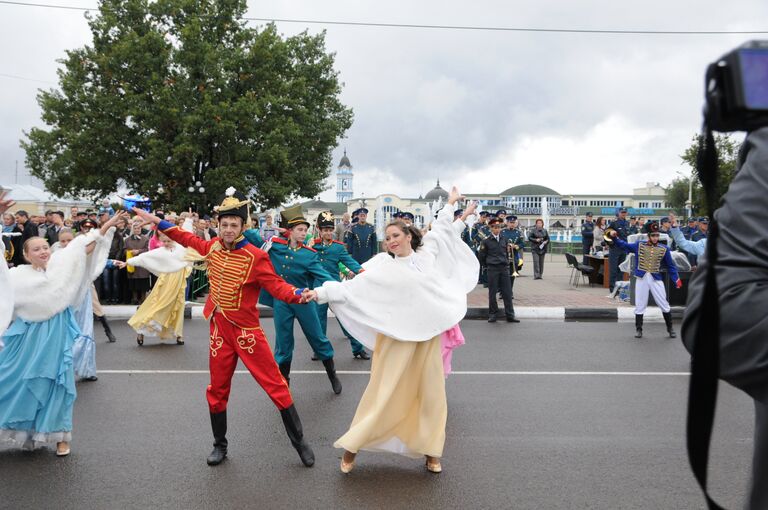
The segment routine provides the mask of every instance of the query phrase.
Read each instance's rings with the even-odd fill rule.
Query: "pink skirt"
[[[446,376],[451,373],[452,368],[451,367],[452,353],[453,349],[465,344],[465,339],[458,324],[441,334],[441,349],[444,375]]]

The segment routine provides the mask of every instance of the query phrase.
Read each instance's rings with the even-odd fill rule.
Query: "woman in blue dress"
[[[83,287],[90,288],[91,273],[87,271],[88,262],[97,242],[122,215],[116,215],[98,230],[76,238],[65,248],[52,255],[46,239],[32,237],[25,242],[22,253],[29,264],[1,270],[9,288],[13,291],[13,320],[1,337],[6,347],[0,352],[0,440],[11,440],[33,449],[37,443],[57,443],[57,455],[64,456],[70,453],[73,407],[76,396],[72,347],[80,333],[71,308],[77,304]],[[5,329],[6,323],[0,323],[0,330]],[[4,206],[0,196],[0,209]]]
[[[98,380],[95,355],[93,300],[98,299],[95,295],[95,289],[92,283],[81,288],[76,302],[72,307],[73,314],[79,329],[80,333],[73,346],[73,364],[76,377],[86,381],[94,381]],[[86,271],[86,284],[88,273],[94,281],[102,273],[105,267],[112,267],[112,261],[107,259],[115,230],[109,229],[105,235],[98,238],[93,253],[87,258]],[[52,254],[65,247],[75,238],[74,234],[71,230],[64,228],[59,233],[59,241],[50,247]]]

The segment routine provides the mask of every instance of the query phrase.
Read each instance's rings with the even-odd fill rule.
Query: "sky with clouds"
[[[704,69],[708,63],[744,41],[768,35],[624,35],[411,29],[277,23],[286,36],[306,29],[313,33],[326,29],[327,49],[336,53],[336,65],[344,85],[342,100],[354,110],[355,122],[334,153],[334,167],[345,149],[354,167],[355,195],[389,193],[411,198],[430,190],[438,177],[444,186],[453,183],[470,193],[495,193],[517,184],[534,183],[551,187],[561,193],[627,193],[649,181],[667,185],[679,172],[688,172],[678,158],[700,126]],[[552,0],[522,1],[337,1],[249,1],[249,17],[441,25],[616,30],[707,31],[768,30],[768,2],[755,0],[713,1],[678,0],[631,3],[600,0],[565,2]],[[21,184],[30,181],[24,170],[24,154],[18,143],[23,130],[42,125],[36,99],[37,88],[55,87],[57,62],[65,50],[91,43],[83,12],[0,5],[0,81],[0,183],[14,183],[16,160]],[[61,5],[93,7],[96,0],[50,0]],[[326,200],[336,200],[333,189],[320,196]]]

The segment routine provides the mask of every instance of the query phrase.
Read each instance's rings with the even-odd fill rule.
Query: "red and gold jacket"
[[[217,309],[230,321],[242,329],[254,329],[260,327],[257,304],[261,288],[265,289],[277,299],[293,304],[298,304],[303,290],[287,283],[276,275],[267,253],[252,245],[241,235],[235,242],[235,249],[227,250],[217,237],[208,242],[166,221],[161,221],[158,227],[162,233],[183,246],[193,248],[206,258],[210,291],[203,311],[204,317],[208,320]]]

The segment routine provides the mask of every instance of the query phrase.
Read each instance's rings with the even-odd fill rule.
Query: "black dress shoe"
[[[318,361],[319,359],[317,355],[318,354],[314,354],[311,356],[311,360],[314,361]]]
[[[364,350],[359,352],[353,353],[353,357],[356,359],[366,360],[370,360],[371,359],[367,352]]]
[[[497,322],[497,318],[494,316],[490,316],[488,319],[488,323],[493,323]]]
[[[519,323],[520,321],[513,316],[513,317],[507,317],[506,320],[507,322],[514,323]]]

